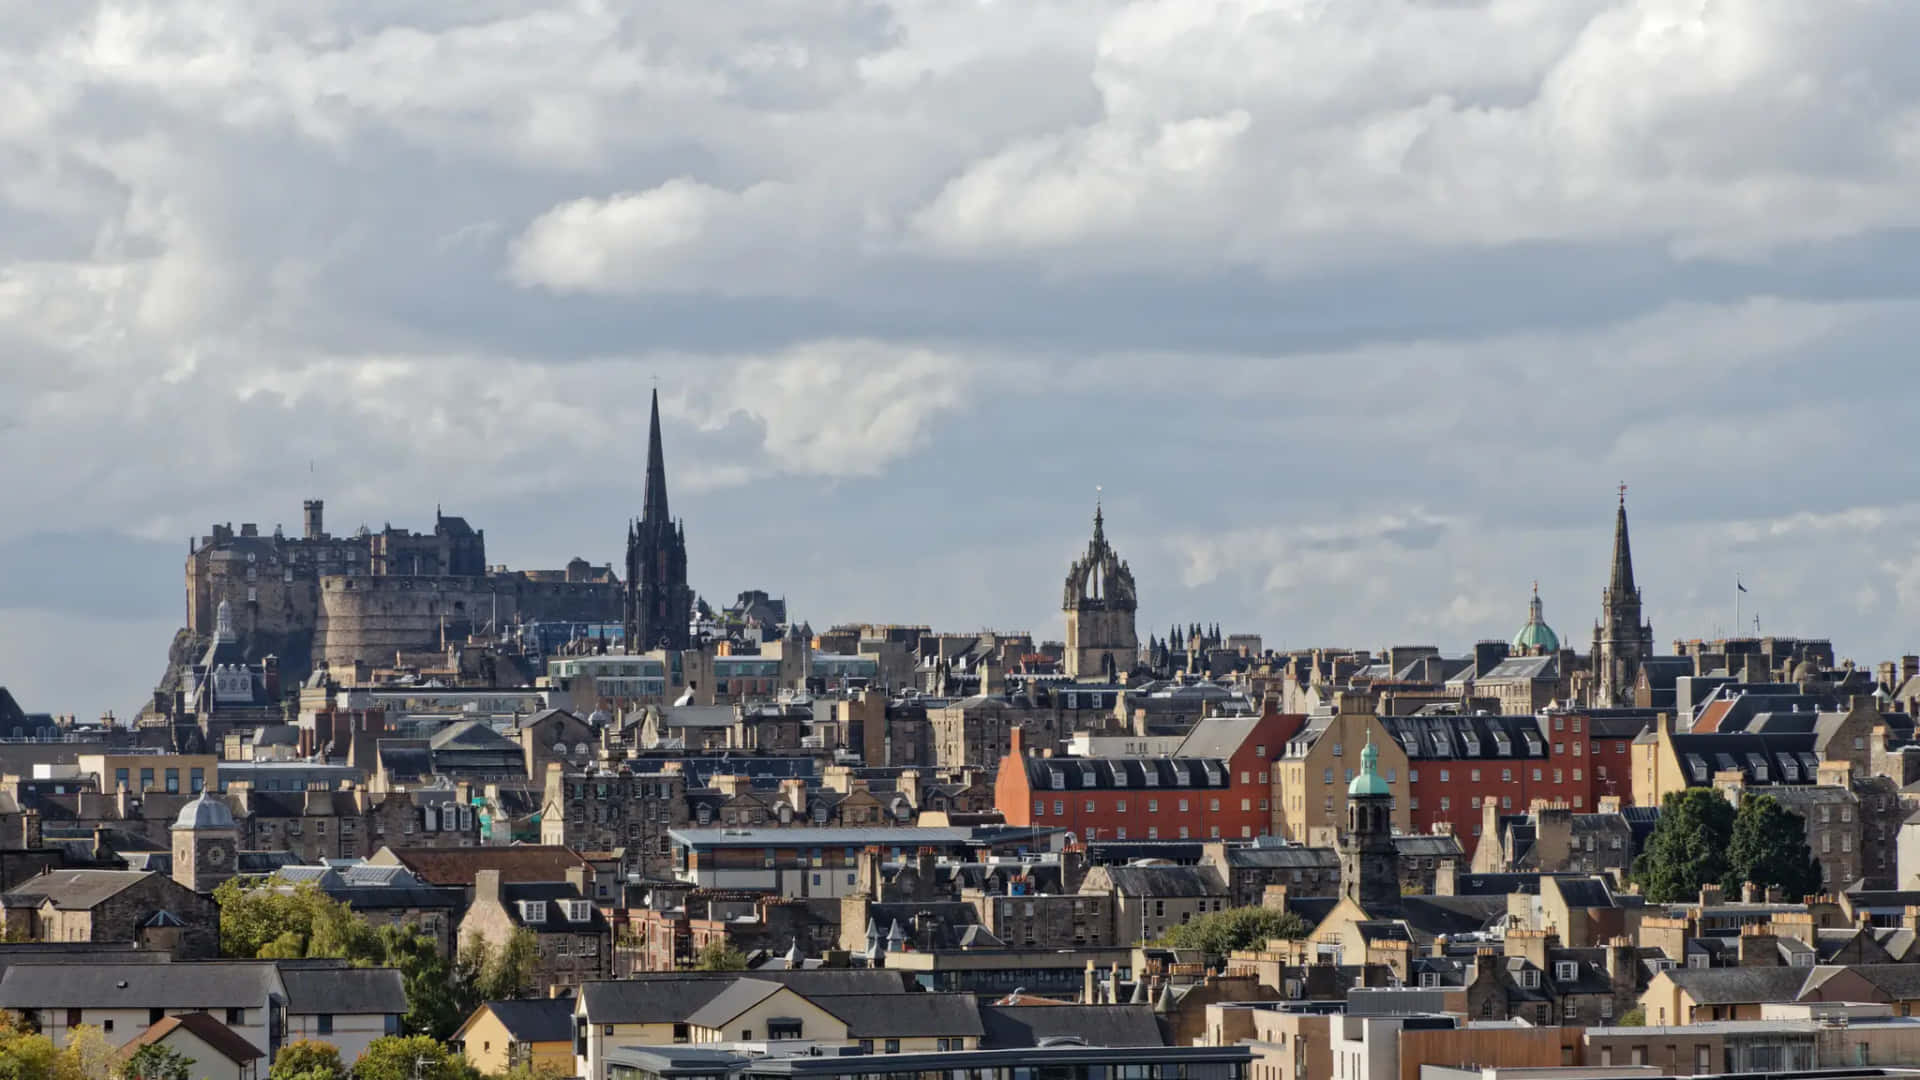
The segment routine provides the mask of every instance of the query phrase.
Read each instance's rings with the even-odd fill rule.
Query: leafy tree
[[[374,1040],[354,1065],[353,1080],[481,1080],[479,1072],[466,1062],[464,1056],[449,1051],[438,1039],[424,1035],[387,1036]]]
[[[538,948],[537,937],[530,929],[516,928],[498,948],[476,934],[470,934],[462,945],[460,960],[463,972],[472,988],[475,1008],[480,1002],[525,997],[534,993]]]
[[[1634,860],[1630,877],[1641,887],[1648,900],[1658,903],[1680,902],[1697,898],[1702,885],[1723,882],[1729,870],[1728,855],[1736,810],[1720,793],[1708,788],[1691,788],[1668,795],[1663,802],[1661,815],[1643,853]]]
[[[1728,851],[1728,867],[1723,883],[1729,892],[1738,892],[1747,881],[1761,888],[1779,887],[1787,898],[1796,901],[1821,889],[1820,870],[1806,841],[1804,818],[1782,806],[1773,795],[1763,794],[1745,796],[1734,819]]]
[[[557,1066],[547,1062],[537,1063],[523,1062],[495,1075],[490,1080],[563,1080],[567,1073]]]
[[[282,1047],[268,1074],[268,1080],[346,1080],[347,1071],[337,1048],[329,1044],[310,1040],[299,1040]]]
[[[1155,943],[1164,947],[1199,950],[1210,956],[1224,956],[1232,951],[1259,947],[1272,938],[1297,939],[1305,937],[1312,929],[1296,914],[1263,907],[1242,907],[1202,915],[1185,924],[1172,928]]]
[[[191,1069],[196,1060],[176,1050],[156,1043],[143,1046],[131,1055],[121,1069],[122,1080],[191,1080]]]
[[[16,1013],[0,1011],[0,1080],[105,1080],[114,1075],[114,1051],[99,1029],[89,1026],[76,1027],[71,1033],[66,1047],[57,1049],[51,1038],[35,1030]]]
[[[747,958],[740,950],[723,941],[714,941],[703,947],[696,956],[693,965],[694,970],[713,972],[729,972],[746,970]]]
[[[1644,1027],[1646,1023],[1645,1012],[1643,1008],[1635,1007],[1621,1014],[1617,1022],[1617,1026],[1626,1027]]]
[[[221,910],[221,944],[225,955],[252,958],[337,958],[362,966],[392,967],[401,972],[410,1008],[404,1021],[407,1032],[446,1039],[481,1001],[526,995],[533,991],[537,943],[530,931],[519,929],[497,952],[471,937],[456,963],[441,955],[433,940],[415,928],[389,925],[375,928],[345,904],[331,898],[309,882],[290,888],[262,888],[259,879],[246,881],[236,878],[222,884],[214,893]]]

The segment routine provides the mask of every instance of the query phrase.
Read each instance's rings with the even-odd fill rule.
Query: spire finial
[[[1624,500],[1628,485],[1623,481],[1618,485],[1619,503],[1624,508]]]

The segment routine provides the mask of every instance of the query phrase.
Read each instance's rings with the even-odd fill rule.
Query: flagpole
[[[1739,634],[1741,625],[1740,616],[1740,600],[1741,586],[1738,571],[1736,571],[1735,578],[1735,591],[1734,595],[1735,605],[1734,634]]]

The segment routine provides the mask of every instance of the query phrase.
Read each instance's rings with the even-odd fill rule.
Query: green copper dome
[[[1544,621],[1542,604],[1538,594],[1537,582],[1529,607],[1529,617],[1527,622],[1516,634],[1512,640],[1512,651],[1520,656],[1535,652],[1552,653],[1559,651],[1560,643],[1558,636]]]
[[[1377,766],[1378,754],[1370,739],[1361,754],[1361,769],[1349,786],[1348,797],[1374,796],[1391,797],[1391,790],[1385,781],[1379,776]]]

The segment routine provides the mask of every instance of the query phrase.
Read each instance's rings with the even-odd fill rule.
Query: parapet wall
[[[347,666],[358,660],[371,664],[391,663],[398,652],[439,649],[442,640],[462,640],[470,633],[523,620],[612,621],[620,617],[619,587],[607,583],[537,582],[511,573],[482,577],[416,576],[331,576],[320,578],[320,601],[315,630],[314,655],[334,665]]]

